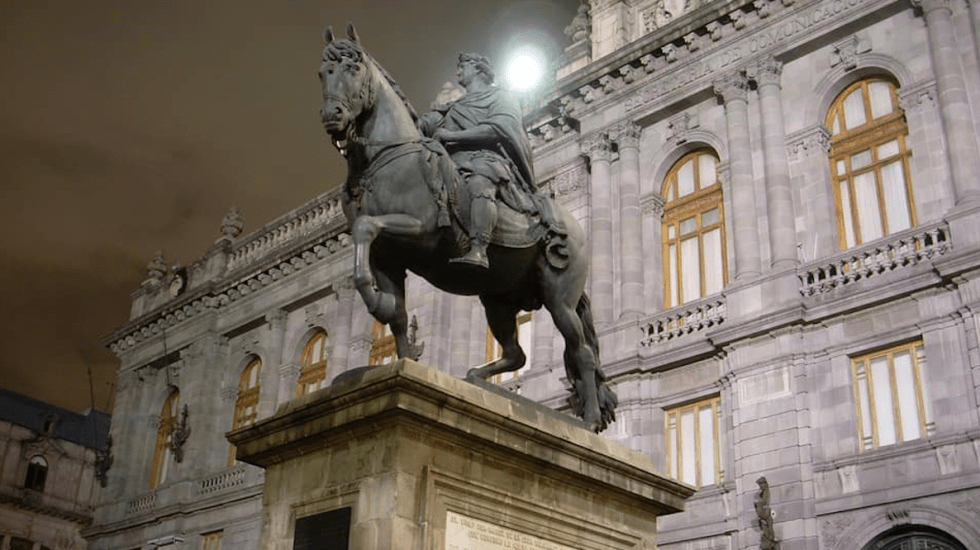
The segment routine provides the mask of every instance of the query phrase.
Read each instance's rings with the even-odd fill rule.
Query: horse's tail
[[[583,336],[586,344],[593,350],[596,362],[594,371],[597,396],[600,412],[600,424],[597,431],[602,431],[611,423],[616,420],[615,409],[618,404],[618,398],[606,383],[606,379],[599,362],[599,340],[594,325],[590,300],[587,294],[583,292],[576,307],[576,313],[580,320],[583,330]],[[576,409],[584,409],[584,401],[579,394],[573,400]],[[579,392],[578,384],[575,384],[573,390],[575,394]],[[584,410],[576,410],[577,414],[581,417]]]

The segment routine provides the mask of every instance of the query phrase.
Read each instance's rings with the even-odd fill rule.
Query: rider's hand
[[[440,128],[434,132],[432,137],[440,142],[444,144],[451,140],[450,136],[451,132],[443,128]]]

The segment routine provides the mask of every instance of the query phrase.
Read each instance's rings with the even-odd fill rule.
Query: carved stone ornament
[[[738,100],[743,101],[747,101],[747,95],[749,88],[749,81],[744,71],[738,70],[717,79],[713,82],[713,87],[715,94],[722,98],[723,101],[726,105],[732,101]]]
[[[665,203],[665,199],[657,193],[651,193],[641,198],[640,202],[641,214],[644,216],[655,216],[657,220],[661,219],[663,215]]]
[[[228,213],[223,217],[221,225],[221,231],[224,236],[230,239],[235,239],[241,234],[244,226],[243,218],[237,206],[232,206]]]
[[[167,272],[167,268],[164,256],[163,251],[158,250],[155,254],[154,258],[151,260],[147,266],[147,271],[149,280],[158,283],[162,282]]]
[[[767,479],[763,476],[756,480],[760,490],[755,498],[754,505],[757,514],[759,527],[761,531],[760,550],[778,550],[778,543],[775,537],[773,525],[773,515],[770,505],[770,491]]]
[[[865,45],[856,35],[852,35],[847,38],[833,45],[833,52],[831,55],[831,66],[834,67],[841,65],[847,71],[854,69],[858,66],[858,56],[863,53],[871,50],[870,46]]]
[[[899,94],[899,105],[907,114],[911,114],[931,108],[935,108],[935,100],[938,94],[934,83],[930,83],[930,85],[925,87],[915,87],[908,89],[903,88]]]
[[[591,19],[589,13],[589,7],[587,3],[583,1],[579,6],[576,14],[571,23],[564,29],[564,33],[573,44],[582,41],[588,40],[591,28]]]
[[[673,140],[678,144],[684,144],[688,139],[688,135],[691,129],[697,126],[696,122],[692,118],[688,112],[682,112],[668,119],[666,134],[667,141]]]
[[[107,486],[108,478],[108,472],[111,467],[114,460],[112,449],[113,442],[111,434],[106,439],[106,449],[103,451],[96,450],[94,465],[94,473],[96,478],[99,482],[100,486],[104,488]]]
[[[183,447],[191,432],[191,429],[188,422],[188,406],[185,404],[182,409],[180,420],[174,423],[171,434],[170,445],[170,449],[176,463],[181,463],[183,459]]]
[[[640,126],[631,121],[627,121],[617,126],[615,130],[615,139],[620,149],[627,148],[638,148],[642,130]]]
[[[584,171],[580,165],[576,167],[558,174],[551,181],[551,187],[556,196],[566,196],[571,194],[584,188],[586,179]]]
[[[608,136],[604,133],[591,135],[582,142],[582,151],[593,162],[610,161],[612,156],[612,144]]]
[[[407,357],[417,362],[424,352],[425,344],[426,343],[418,341],[417,337],[418,327],[418,321],[416,316],[413,313],[407,336],[408,340],[408,348],[406,352]]]
[[[759,86],[772,85],[780,86],[781,82],[781,75],[783,67],[783,63],[772,56],[766,56],[758,61],[752,68],[753,72],[752,77]]]

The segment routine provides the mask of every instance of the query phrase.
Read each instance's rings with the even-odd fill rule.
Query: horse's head
[[[374,89],[371,72],[367,57],[359,43],[356,31],[352,24],[348,23],[347,29],[348,39],[335,39],[331,28],[327,27],[324,33],[325,46],[319,71],[322,88],[323,102],[320,112],[322,122],[326,130],[336,142],[345,140],[354,121],[365,111],[373,107],[374,97]]]

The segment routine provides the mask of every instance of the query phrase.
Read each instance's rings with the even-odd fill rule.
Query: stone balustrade
[[[127,516],[138,514],[151,510],[156,506],[156,492],[151,492],[139,496],[136,498],[128,502],[126,512]]]
[[[726,302],[723,295],[714,295],[673,308],[655,316],[647,322],[641,324],[642,338],[640,342],[640,346],[650,346],[689,334],[706,330],[708,328],[723,323],[726,317]]]
[[[801,284],[800,291],[803,296],[811,296],[832,291],[837,288],[865,279],[906,267],[912,266],[949,251],[951,242],[948,224],[941,222],[910,229],[838,254],[829,258],[817,260],[801,267],[798,272]]]
[[[214,494],[233,487],[239,486],[245,483],[246,473],[245,466],[240,464],[232,468],[207,477],[198,481],[197,494],[200,496]]]
[[[286,216],[272,222],[234,245],[227,264],[227,271],[231,272],[259,261],[271,252],[282,249],[290,243],[302,239],[322,230],[336,220],[343,217],[340,197],[339,189],[323,195]]]

